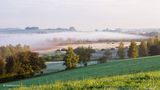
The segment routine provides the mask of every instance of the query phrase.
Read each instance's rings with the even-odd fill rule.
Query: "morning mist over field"
[[[0,0],[0,90],[160,90],[160,0]]]
[[[103,40],[123,40],[140,39],[145,39],[146,37],[144,36],[128,34],[122,33],[106,32],[58,32],[56,33],[40,34],[33,33],[31,34],[0,34],[0,43],[1,47],[3,45],[10,45],[8,44],[17,45],[17,44],[30,45],[30,46],[35,48],[38,47],[43,47],[48,45],[46,44],[53,44],[53,45],[57,43],[59,42],[57,42],[55,42],[51,40],[58,39],[65,40],[69,39],[80,40],[84,40],[97,41],[102,39]],[[58,41],[60,42],[64,42],[62,41]]]

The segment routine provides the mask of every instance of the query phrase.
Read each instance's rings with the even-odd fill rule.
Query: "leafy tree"
[[[16,76],[23,77],[30,76],[34,74],[35,73],[37,73],[41,72],[42,69],[46,68],[46,66],[43,59],[39,57],[40,56],[36,53],[28,51],[24,52],[20,52],[12,55],[6,58],[6,64],[5,69],[7,74],[15,74]]]
[[[4,67],[5,63],[4,63],[3,59],[0,59],[0,75],[4,73]]]
[[[148,48],[153,45],[154,45],[154,38],[150,38],[147,40],[147,44]]]
[[[3,58],[7,58],[7,57],[15,54],[21,52],[30,51],[30,47],[26,45],[22,46],[19,44],[15,46],[10,45],[4,46],[6,47],[2,46],[0,48],[0,56]]]
[[[3,74],[7,76],[4,78],[8,78],[7,81],[10,78],[15,78],[26,77],[34,75],[34,73],[38,73],[42,72],[43,69],[47,67],[46,66],[43,58],[39,57],[39,54],[37,53],[31,52],[29,47],[24,45],[24,46],[19,45],[15,46],[10,45],[3,47],[5,46],[0,47],[0,74]]]
[[[69,47],[63,60],[65,61],[64,65],[66,66],[66,69],[71,69],[76,68],[77,63],[78,65],[79,60],[79,56],[77,55],[76,54],[73,49],[74,48]]]
[[[149,39],[148,38],[147,45],[148,43],[148,47],[149,55],[160,55],[160,42],[158,37],[154,37]]]
[[[144,57],[144,56],[148,56],[148,50],[147,43],[143,40],[142,40],[140,45],[139,46],[139,56]]]
[[[154,39],[154,44],[157,45],[159,44],[159,40],[158,36],[155,36]]]
[[[109,60],[111,58],[111,54],[112,54],[110,50],[106,50],[103,55],[104,56],[100,57],[101,58],[97,61],[100,63],[106,63],[108,59]]]
[[[130,58],[137,58],[139,56],[138,47],[135,41],[131,41],[131,45],[129,46],[128,55]]]
[[[147,44],[148,48],[151,46],[159,44],[160,41],[159,40],[158,36],[150,38],[147,40]]]
[[[18,64],[18,60],[14,58],[16,57],[12,55],[13,56],[8,56],[6,59],[6,63],[5,67],[6,73],[11,73],[9,74],[13,73],[16,73],[17,69],[19,66],[17,66]]]
[[[122,43],[121,41],[118,48],[118,52],[117,53],[120,59],[124,59],[125,57],[125,49],[123,41]]]
[[[156,55],[160,55],[160,44],[156,45],[154,45],[150,46],[149,51],[149,53],[151,56]]]
[[[43,58],[39,57],[38,53],[29,52],[25,52],[28,53],[29,57],[28,57],[30,61],[30,65],[32,66],[32,69],[35,74],[35,72],[39,72],[43,69],[47,67],[46,66]]]
[[[87,62],[90,61],[91,56],[93,52],[96,52],[90,47],[86,47],[88,48],[83,47],[79,47],[74,50],[75,52],[79,57],[79,63],[84,64],[84,66],[87,66]]]
[[[37,53],[32,52],[28,51],[29,52],[22,52],[18,53],[15,59],[19,61],[19,66],[20,66],[17,72],[18,75],[24,76],[29,75],[34,75],[32,74],[41,72],[42,69],[46,68],[46,66],[43,59],[39,57]]]

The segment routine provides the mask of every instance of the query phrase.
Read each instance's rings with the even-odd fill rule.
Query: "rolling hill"
[[[96,90],[99,86],[100,88],[99,84],[100,83],[103,83],[101,89],[104,89],[103,84],[106,85],[111,85],[104,88],[109,88],[113,89],[117,87],[121,89],[122,88],[123,90],[123,86],[127,85],[131,85],[130,84],[126,84],[127,82],[129,83],[133,83],[134,87],[130,86],[126,86],[127,88],[131,88],[131,89],[137,86],[142,83],[141,80],[142,78],[142,81],[149,80],[148,83],[153,82],[152,85],[154,82],[154,80],[158,82],[158,81],[154,79],[159,78],[160,78],[160,56],[156,56],[152,57],[149,57],[134,59],[115,61],[110,62],[102,64],[94,65],[82,68],[72,69],[74,70],[63,71],[55,73],[52,73],[45,75],[29,79],[12,82],[6,83],[0,85],[0,89],[7,89],[14,86],[22,85],[24,86],[18,89],[21,90],[25,89],[32,90],[30,89],[34,90],[42,88],[41,89],[41,90],[46,89],[46,90],[55,89],[55,86],[57,86],[56,89],[59,85],[59,88],[63,87],[62,89],[66,88],[73,89],[78,86],[81,90],[86,85],[85,89],[92,89],[91,87],[95,88]],[[97,83],[97,87],[93,87],[96,81]],[[108,83],[110,82],[110,84],[109,84],[104,84],[106,80]],[[75,84],[73,84],[73,80],[74,81],[76,80]],[[139,79],[134,80],[136,77]],[[62,81],[64,82],[58,82],[56,81]],[[135,84],[138,83],[138,80],[139,80],[139,84]],[[29,88],[24,88],[26,87],[31,87]],[[87,88],[88,86],[89,84],[89,88]],[[134,81],[132,81],[133,78]],[[69,83],[68,81],[69,79]]]

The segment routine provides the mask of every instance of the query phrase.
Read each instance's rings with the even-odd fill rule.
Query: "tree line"
[[[39,57],[38,53],[32,52],[31,51],[29,46],[23,45],[25,46],[18,45],[14,46],[10,45],[6,46],[4,46],[0,47],[0,82],[5,82],[11,80],[22,78],[33,76],[35,73],[39,73],[42,72],[42,71],[46,66],[43,59],[40,57]]]
[[[158,38],[159,37],[155,37],[151,38],[147,40],[141,40],[140,45],[136,45],[138,44],[134,41],[131,41],[131,42],[128,48],[127,53],[127,55],[125,50],[126,48],[123,42],[121,41],[118,47],[117,56],[118,54],[119,59],[125,59],[126,54],[129,58],[134,58],[143,57],[147,56],[160,55],[160,42]],[[82,65],[87,66],[87,62],[90,61],[92,53],[93,53],[96,51],[90,47],[79,47],[75,49],[74,49],[70,47],[65,51],[67,52],[64,58],[62,59],[65,61],[64,65],[66,65],[66,69],[72,69],[77,67],[75,66],[79,63],[80,64],[84,64]],[[102,58],[101,56],[98,61],[99,63],[103,63],[107,62],[107,60],[111,58],[111,54],[112,54],[110,50],[105,50],[104,54],[103,52]]]
[[[149,38],[149,39],[145,41],[146,40],[142,40],[140,43],[140,45],[137,45],[135,41],[131,41],[131,43],[128,50],[128,57],[131,58],[135,58],[149,56],[160,55],[160,42],[158,38],[159,37],[152,37],[154,38]],[[120,59],[124,59],[125,57],[125,48],[123,42],[121,42],[118,48],[118,55]]]

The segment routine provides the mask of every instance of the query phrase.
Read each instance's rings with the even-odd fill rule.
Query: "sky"
[[[79,30],[86,31],[105,28],[159,28],[160,26],[160,0],[0,0],[0,26],[1,28],[16,27],[23,28],[27,26],[37,26],[41,28],[51,28],[62,27],[66,28],[72,26]]]

